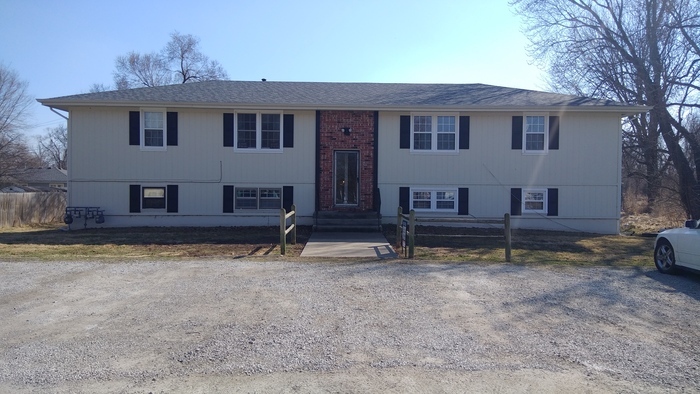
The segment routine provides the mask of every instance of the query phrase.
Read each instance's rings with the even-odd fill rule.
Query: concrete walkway
[[[314,232],[311,235],[301,254],[301,257],[363,257],[386,258],[396,258],[397,256],[393,249],[384,236],[380,233],[338,232]]]

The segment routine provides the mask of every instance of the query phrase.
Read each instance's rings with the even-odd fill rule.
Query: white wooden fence
[[[61,221],[65,212],[66,204],[66,193],[62,192],[46,192],[44,193],[0,193],[0,227],[15,227],[29,224],[46,223]]]

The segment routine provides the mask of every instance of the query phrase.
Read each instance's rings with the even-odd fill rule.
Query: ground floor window
[[[536,214],[536,215],[559,216],[559,188],[544,188],[538,189],[530,188],[526,189],[522,188],[512,188],[510,193],[511,207],[511,215]]]
[[[280,209],[282,200],[282,190],[279,188],[235,188],[235,209],[253,210],[276,209]]]
[[[546,209],[547,189],[523,189],[522,196],[522,213],[546,213]]]
[[[142,209],[166,209],[166,187],[142,187]]]
[[[457,211],[457,189],[411,189],[411,209],[418,211],[428,211],[449,212],[453,212]]]
[[[144,210],[151,213],[157,213],[157,210],[163,210],[168,213],[178,213],[179,185],[153,186],[143,186],[135,184],[129,186],[129,213],[140,213]]]

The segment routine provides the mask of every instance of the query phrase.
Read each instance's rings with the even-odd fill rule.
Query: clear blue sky
[[[0,0],[0,61],[16,71],[29,83],[29,93],[36,98],[47,98],[87,92],[93,83],[113,84],[112,75],[115,57],[134,51],[143,53],[157,51],[164,47],[173,31],[200,37],[202,53],[221,63],[233,80],[317,81],[326,82],[480,83],[539,90],[545,90],[544,73],[530,63],[526,53],[527,40],[521,31],[522,23],[507,4],[507,0],[404,0],[293,0],[162,1],[36,0]],[[64,122],[61,118],[37,103],[31,110],[32,135]]]

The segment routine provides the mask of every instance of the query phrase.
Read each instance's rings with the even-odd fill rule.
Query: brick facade
[[[319,123],[320,139],[319,154],[320,183],[319,210],[324,211],[334,210],[353,211],[373,211],[373,195],[375,170],[374,165],[374,146],[375,142],[374,132],[375,116],[373,111],[321,111]],[[334,201],[333,169],[334,151],[359,151],[359,200],[357,206],[335,206]],[[342,128],[351,128],[349,135],[343,133]]]

